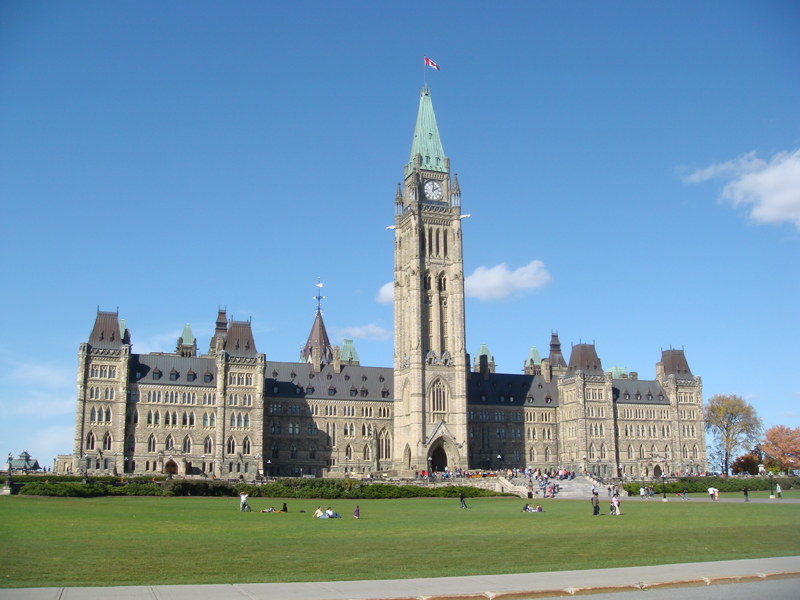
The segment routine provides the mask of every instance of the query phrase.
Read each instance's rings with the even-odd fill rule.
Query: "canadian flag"
[[[425,65],[433,68],[437,70],[440,70],[440,68],[436,63],[429,59],[430,58],[425,57]]]

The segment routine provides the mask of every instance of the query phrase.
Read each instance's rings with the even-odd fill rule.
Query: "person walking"
[[[354,515],[355,520],[360,518],[360,510],[358,504],[355,508]]]
[[[684,484],[682,491],[682,497],[684,501],[688,500],[688,488]]]
[[[743,488],[743,492],[745,500],[745,502],[749,502],[748,490],[747,486],[744,486]]]
[[[616,515],[621,516],[619,495],[615,494],[612,498],[612,504],[615,510]]]
[[[640,496],[641,500],[645,500],[646,498],[646,493],[645,488],[646,487],[642,486],[640,488]]]
[[[782,492],[781,487],[779,483],[776,483],[775,490],[776,494],[778,498],[782,498],[781,493]]]
[[[460,505],[459,509],[467,509],[468,507],[466,504],[465,499],[465,495],[463,491],[463,490],[459,492]]]
[[[599,515],[600,514],[600,510],[598,494],[599,493],[595,492],[592,495],[591,502],[593,509],[593,516]]]

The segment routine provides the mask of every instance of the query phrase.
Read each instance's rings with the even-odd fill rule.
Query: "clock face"
[[[442,196],[442,189],[441,185],[437,181],[430,180],[425,183],[424,188],[424,192],[427,199],[434,201],[438,201]]]

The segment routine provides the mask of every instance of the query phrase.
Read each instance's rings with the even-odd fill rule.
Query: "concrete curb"
[[[92,600],[96,599],[123,600],[434,600],[520,600],[628,592],[645,592],[663,589],[701,587],[796,578],[800,579],[800,556],[775,558],[588,570],[519,574],[396,580],[253,584],[239,584],[58,588],[0,589],[0,600]]]

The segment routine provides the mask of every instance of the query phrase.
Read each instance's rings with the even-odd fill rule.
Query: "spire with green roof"
[[[176,353],[181,356],[186,357],[196,357],[197,354],[196,341],[191,329],[190,324],[186,323],[182,333],[178,340],[177,344]]]
[[[424,86],[421,91],[419,108],[408,167],[406,171],[406,177],[410,176],[414,169],[415,163],[415,158],[418,153],[421,157],[421,163],[420,168],[423,170],[447,173],[448,169],[431,101],[430,88]]]
[[[346,363],[359,366],[360,362],[352,339],[345,338],[343,341],[340,358],[342,363]]]

